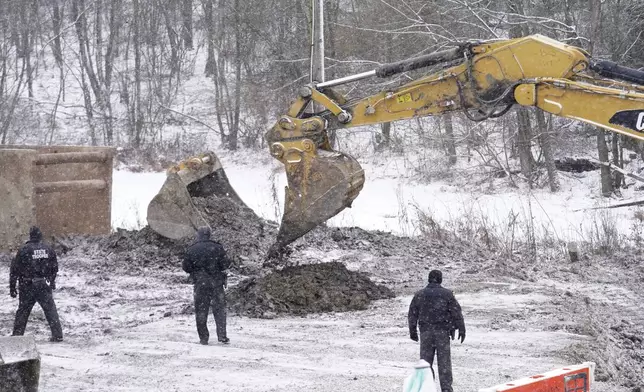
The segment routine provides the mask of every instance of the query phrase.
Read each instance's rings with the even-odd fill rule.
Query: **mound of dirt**
[[[180,268],[182,254],[195,238],[187,238],[180,240],[171,240],[161,236],[147,226],[140,230],[118,230],[114,233],[104,236],[76,236],[57,240],[55,246],[60,253],[73,252],[77,254],[91,255],[102,263],[120,267],[127,272],[137,273],[143,268],[151,267],[158,268]],[[228,254],[235,261],[238,268],[256,270],[263,260],[265,252],[275,238],[276,226],[258,217],[251,209],[228,198],[221,198],[214,195],[206,198],[193,198],[193,202],[212,228],[212,238],[222,243]]]
[[[228,294],[229,309],[234,313],[248,316],[269,318],[279,314],[292,314],[301,315],[310,313],[333,312],[340,312],[366,309],[373,300],[393,298],[394,294],[389,288],[373,283],[365,274],[348,270],[342,263],[336,262],[287,267],[281,270],[277,270],[261,278],[250,278],[241,282],[235,287],[231,288]]]
[[[635,391],[644,390],[639,388],[644,388],[644,372],[636,369],[643,369],[644,363],[644,339],[642,335],[644,328],[639,325],[623,320],[611,323],[602,316],[602,320],[591,318],[589,325],[595,339],[589,343],[573,345],[566,350],[564,356],[578,362],[585,361],[592,361],[597,364],[596,377],[597,381],[614,381],[625,387],[631,388]]]
[[[235,256],[243,257],[248,260],[257,261],[263,258],[270,245],[275,239],[277,231],[277,225],[258,217],[253,210],[228,198],[222,198],[215,196],[210,196],[205,198],[195,197],[192,201],[212,228],[213,238],[220,242],[228,252]]]
[[[110,235],[98,236],[73,236],[55,239],[52,244],[58,254],[85,261],[86,267],[99,271],[104,270],[108,273],[119,273],[131,275],[137,275],[147,270],[173,270],[181,267],[181,257],[189,241],[172,241],[160,236],[148,227],[134,231],[120,229]]]

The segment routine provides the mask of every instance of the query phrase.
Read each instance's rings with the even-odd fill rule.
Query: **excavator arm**
[[[382,66],[375,70],[330,81],[303,87],[289,109],[265,135],[271,154],[285,165],[288,183],[283,217],[276,242],[269,252],[269,257],[278,256],[286,245],[351,205],[364,185],[364,172],[355,159],[331,148],[327,132],[332,129],[355,127],[453,112],[463,112],[470,120],[481,121],[503,115],[514,105],[533,106],[555,115],[578,120],[644,141],[644,73],[609,62],[593,60],[584,50],[538,35],[518,39],[465,43],[453,48],[416,58]],[[348,100],[332,87],[373,77],[385,78],[396,74],[441,65],[439,70],[397,88],[356,100]],[[325,109],[316,113],[306,112],[313,101]]]

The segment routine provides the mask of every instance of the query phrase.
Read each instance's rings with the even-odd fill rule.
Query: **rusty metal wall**
[[[46,237],[74,234],[103,234],[111,232],[111,203],[113,148],[107,147],[57,146],[8,146],[13,149],[37,150],[30,169],[32,179],[32,197],[36,223],[41,229]],[[0,146],[0,157],[9,151],[6,146]],[[23,173],[27,172],[23,166],[17,170]],[[5,177],[4,170],[0,177]],[[11,181],[16,181],[15,175]],[[0,228],[4,224],[0,221]]]
[[[30,226],[36,223],[36,213],[33,195],[34,189],[32,171],[33,163],[38,151],[25,149],[1,149],[0,154],[0,250],[12,252],[16,250],[18,245],[23,243]]]

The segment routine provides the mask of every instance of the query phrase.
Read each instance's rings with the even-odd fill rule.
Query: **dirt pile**
[[[355,251],[363,251],[382,258],[395,257],[402,257],[408,260],[424,261],[438,265],[463,261],[471,264],[480,266],[495,259],[495,253],[475,242],[465,241],[459,238],[451,239],[439,239],[420,236],[416,237],[403,237],[394,235],[388,232],[380,231],[369,231],[356,227],[329,227],[322,225],[292,244],[294,251],[314,248],[323,251],[331,251],[337,249]]]
[[[62,238],[56,238],[53,242],[54,247],[58,254],[91,260],[97,269],[106,268],[112,271],[117,271],[128,274],[137,274],[146,269],[165,269],[180,268],[180,258],[189,241],[173,241],[160,236],[148,227],[135,231],[120,229],[110,235],[100,236],[74,236]]]
[[[121,267],[127,272],[136,273],[143,268],[151,267],[160,269],[169,268],[180,268],[182,254],[194,239],[171,240],[161,236],[147,226],[140,230],[119,230],[107,236],[77,236],[58,239],[55,243],[58,251],[62,253],[72,252],[78,255],[90,255],[100,263]],[[250,209],[227,198],[212,196],[205,198],[193,198],[194,203],[212,228],[213,233],[212,238],[222,243],[238,268],[256,270],[261,264],[266,250],[275,236],[276,226],[260,218]]]
[[[394,297],[394,293],[387,287],[375,284],[364,274],[348,270],[341,262],[326,263],[287,267],[281,270],[277,270],[265,276],[246,279],[230,290],[228,294],[229,308],[232,312],[252,317],[262,317],[269,318],[281,314],[293,314],[300,315],[309,313],[332,312],[341,312],[355,310],[364,310],[374,300]]]
[[[245,261],[251,261],[258,262],[263,259],[268,248],[275,239],[277,231],[277,225],[258,217],[253,210],[228,198],[222,198],[214,196],[204,198],[196,197],[192,201],[212,228],[213,238],[221,242],[230,254],[236,257],[240,257]]]
[[[573,314],[583,314],[591,336],[595,338],[590,344],[573,348],[572,353],[578,357],[597,362],[597,380],[612,380],[635,391],[644,391],[644,347],[644,316],[642,284],[644,280],[644,263],[642,263],[639,249],[625,249],[610,256],[600,255],[592,255],[585,261],[586,265],[578,269],[584,283],[592,285],[596,290],[586,292],[581,304],[577,304]]]
[[[631,388],[635,391],[644,390],[644,373],[640,369],[644,369],[644,328],[640,325],[625,320],[615,321],[609,321],[607,316],[594,314],[588,324],[595,339],[589,343],[575,345],[569,348],[566,353],[574,361],[592,361],[597,364],[596,377],[597,381],[614,381],[625,387]]]

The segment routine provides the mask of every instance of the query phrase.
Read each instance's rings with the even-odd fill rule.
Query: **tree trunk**
[[[531,136],[531,126],[528,108],[517,108],[517,148],[519,155],[521,169],[521,173],[526,177],[532,186],[532,176],[534,165],[534,159],[532,155],[531,144],[532,143]]]
[[[103,4],[103,0],[95,0],[95,32],[94,36],[95,42],[95,46],[94,50],[96,63],[96,72],[97,78],[100,84],[104,85],[104,75],[102,67],[103,61],[103,25],[102,20]]]
[[[454,165],[457,161],[456,142],[454,133],[453,128],[453,120],[452,115],[449,111],[443,115],[443,119],[445,128],[446,140],[446,145],[448,160],[449,165]]]
[[[554,192],[558,191],[560,186],[559,183],[554,158],[552,143],[553,139],[551,121],[550,123],[546,123],[544,112],[536,108],[535,114],[540,132],[539,135],[539,139],[544,158],[545,165],[548,176],[549,186],[551,191]]]
[[[63,62],[62,48],[61,41],[61,29],[63,21],[63,14],[61,10],[60,4],[61,0],[52,0],[53,13],[52,18],[53,30],[54,34],[53,45],[52,49],[54,57],[58,66],[62,68]]]
[[[239,29],[236,29],[235,34],[235,70],[236,74],[235,95],[235,101],[232,126],[230,128],[230,132],[228,140],[228,145],[230,150],[236,150],[238,146],[239,123],[241,106],[241,74],[242,64],[241,41],[241,33]],[[239,0],[235,0],[234,4],[235,12],[235,21],[237,26],[239,26],[241,22],[240,17],[240,7]]]
[[[79,54],[82,66],[86,74],[95,97],[99,100],[99,105],[102,109],[102,100],[100,83],[94,68],[90,55],[92,52],[89,41],[89,34],[86,13],[86,5],[84,0],[74,0],[73,3],[72,16],[76,19],[74,24],[77,35],[79,47]]]
[[[93,146],[97,145],[96,133],[95,128],[93,113],[93,106],[91,98],[91,92],[87,84],[84,68],[81,68],[81,86],[83,93],[84,104],[85,112],[87,117],[87,121],[89,128],[89,132],[91,143]]]
[[[193,30],[192,26],[193,2],[192,0],[183,0],[182,15],[183,24],[182,33],[182,37],[185,49],[189,50],[193,50]]]
[[[213,57],[214,65],[214,70],[216,74],[214,75],[213,79],[215,86],[215,99],[216,101],[215,105],[216,109],[216,114],[217,122],[219,127],[220,135],[222,146],[225,146],[226,142],[226,136],[222,113],[223,111],[223,103],[222,105],[223,95],[222,86],[221,86],[216,58]]]
[[[600,171],[601,175],[602,195],[608,197],[611,195],[613,190],[612,185],[612,179],[610,170],[607,166],[601,165]],[[606,132],[598,129],[597,139],[598,159],[602,162],[609,162],[609,153],[605,138]]]
[[[143,117],[141,98],[142,91],[141,90],[141,38],[139,28],[141,22],[140,7],[139,0],[133,0],[134,24],[133,22],[134,62],[134,69],[135,87],[134,94],[135,96],[133,101],[134,107],[133,113],[134,115],[134,133],[133,144],[136,149],[141,145],[142,139]]]
[[[516,111],[517,123],[517,146],[522,174],[527,178],[530,186],[532,186],[532,178],[534,167],[534,159],[532,155],[531,145],[532,141],[532,133],[530,121],[530,115],[528,109],[524,107],[517,107]],[[519,18],[510,17],[511,21],[514,22],[510,30],[510,38],[518,38],[528,34],[529,31]],[[518,15],[524,15],[522,0],[507,0],[507,7],[511,14]]]
[[[213,0],[203,0],[205,25],[206,29],[206,36],[207,58],[204,72],[206,76],[212,76],[216,75],[215,52],[215,44],[214,40],[215,38],[215,25],[213,9]]]
[[[331,1],[327,1],[325,8],[325,22],[324,26],[326,31],[326,39],[327,47],[326,52],[331,59],[335,59],[337,55],[337,42],[336,27],[340,13],[340,0],[333,0]],[[334,67],[329,67],[327,71],[327,80],[335,79],[335,71]]]
[[[572,4],[573,0],[564,0],[564,23],[569,26],[575,26],[576,22],[573,19],[572,14]],[[582,45],[580,41],[572,31],[566,35],[569,40],[568,44],[575,46],[581,47]]]
[[[163,14],[168,38],[170,46],[170,75],[168,79],[168,90],[172,90],[173,81],[176,76],[177,80],[177,86],[178,84],[181,65],[179,57],[179,53],[181,44],[180,40],[184,40],[184,46],[186,37],[180,38],[173,25],[173,19],[172,10],[165,9],[161,11]],[[156,59],[156,56],[152,57]]]
[[[601,19],[601,0],[590,0],[590,10],[591,14],[590,27],[590,40],[589,51],[592,55],[597,49],[600,35]],[[599,128],[595,127],[597,130],[597,139],[598,159],[602,162],[609,162],[609,157],[608,148],[606,144],[606,132]],[[603,165],[601,165],[600,171],[601,175],[602,195],[606,197],[610,196],[613,190],[611,173],[609,168]]]
[[[613,133],[611,134],[612,140],[612,149],[611,147],[612,152],[613,164],[617,167],[622,168],[622,162],[620,161],[621,143],[619,143],[619,135]],[[623,175],[618,171],[614,171],[613,175],[614,177],[613,187],[617,192],[621,188],[623,180]]]
[[[23,85],[23,80],[25,76],[26,68],[24,61],[16,83],[17,86],[12,98],[11,96],[8,100],[7,97],[1,97],[4,99],[0,103],[0,107],[4,113],[4,120],[0,126],[0,144],[6,144],[9,130],[13,119],[13,115],[15,111]],[[5,60],[3,58],[3,71],[5,70],[6,66]],[[9,108],[4,108],[3,106],[8,104]],[[1,89],[0,93],[4,93]]]
[[[526,108],[519,107],[517,111],[518,131],[517,146],[523,175],[527,177],[532,187],[532,178],[534,173],[535,163],[531,148],[533,135],[530,117],[530,111]],[[536,110],[536,121],[538,137],[543,153],[551,191],[555,192],[559,188],[552,150],[551,133],[546,124],[544,113],[540,110]],[[515,23],[510,30],[510,38],[517,38],[531,34],[527,24],[520,24],[520,18],[509,18]],[[511,13],[517,15],[525,15],[523,1],[521,0],[508,0],[508,8]]]
[[[29,98],[33,98],[33,70],[31,60],[31,54],[33,35],[31,27],[34,22],[31,13],[33,11],[32,7],[22,4],[20,8],[21,40],[20,39],[21,48],[20,50],[23,57],[23,61],[26,66],[26,72],[28,92]]]
[[[109,33],[106,51],[104,59],[104,83],[103,92],[104,96],[103,100],[105,107],[105,121],[106,143],[110,146],[113,142],[113,126],[112,109],[110,97],[112,89],[112,76],[114,65],[114,60],[116,56],[116,49],[118,46],[118,35],[121,24],[120,20],[121,14],[121,0],[113,0],[110,2],[109,17]]]
[[[390,146],[391,136],[391,122],[380,123],[381,134],[376,137],[375,151],[378,152],[386,149]]]

